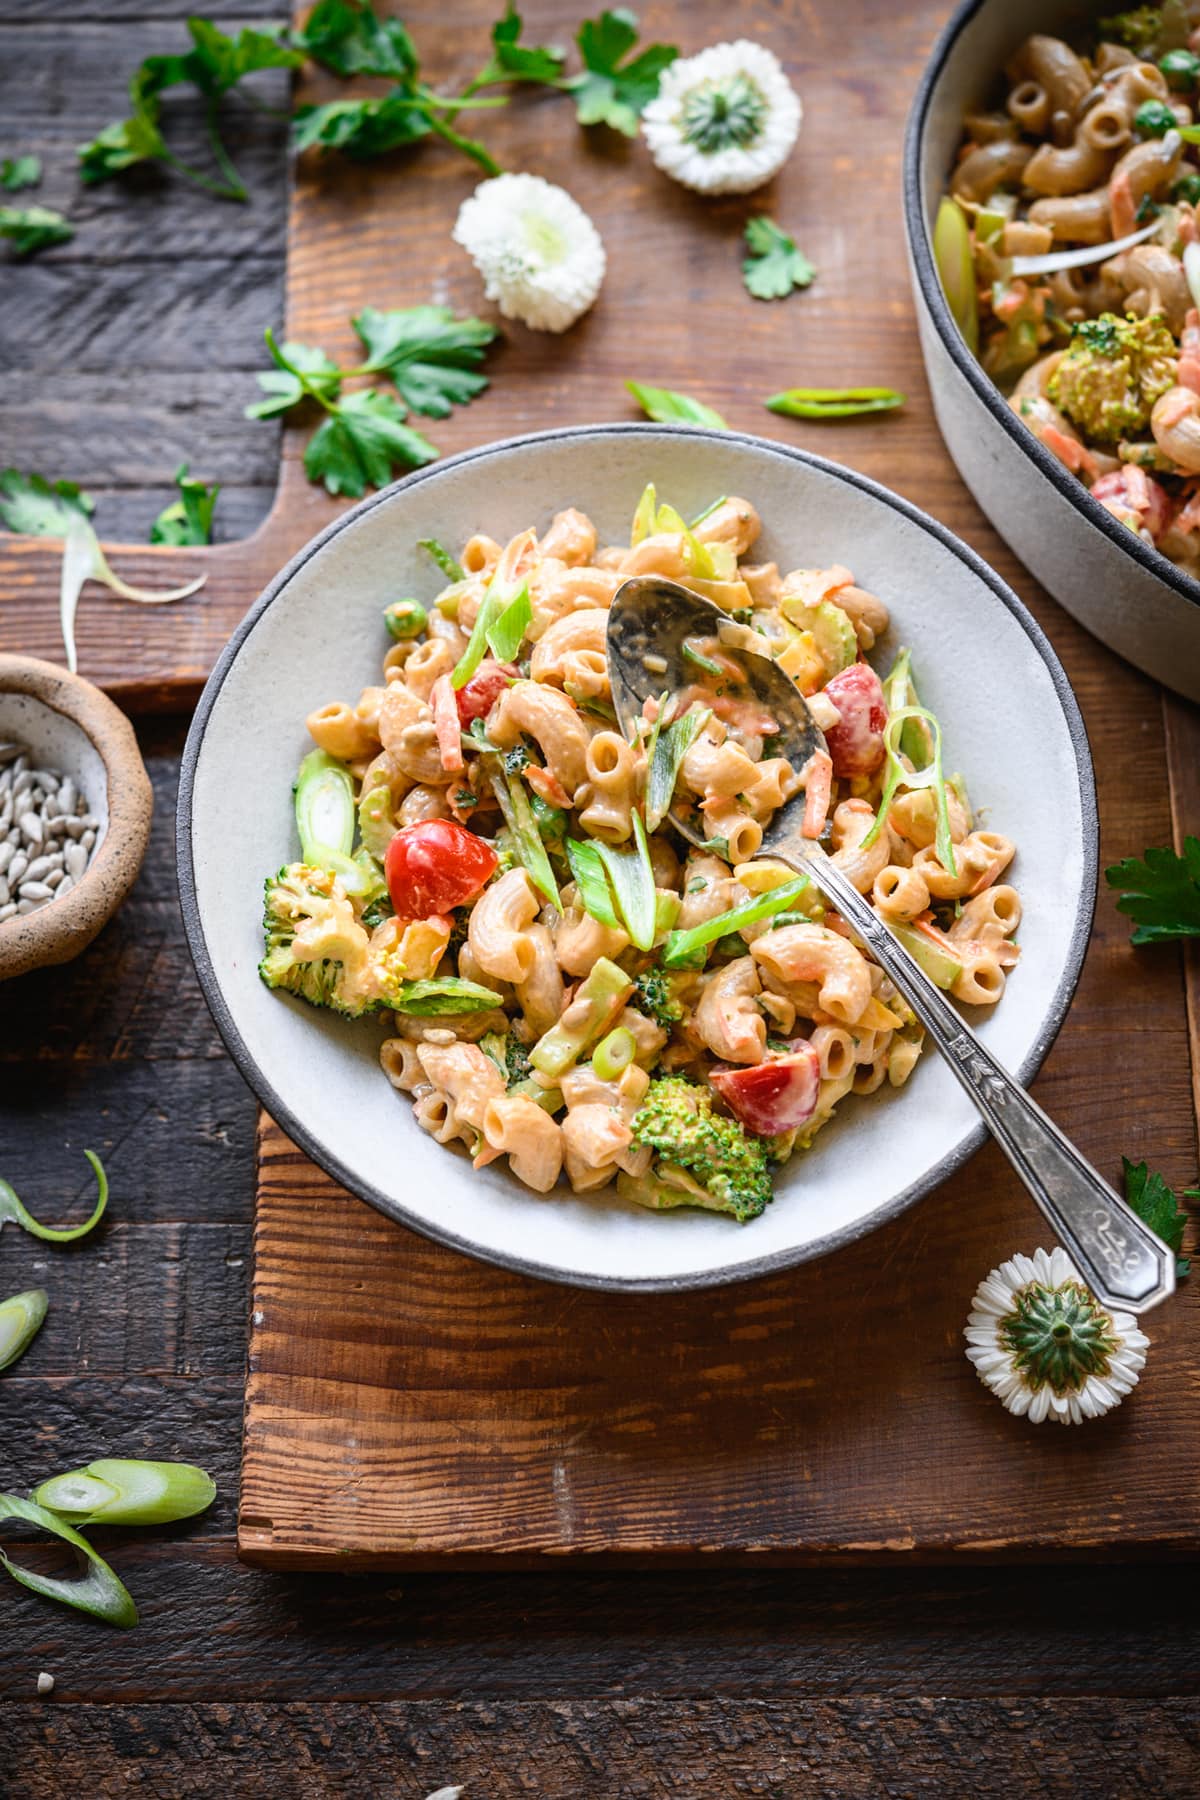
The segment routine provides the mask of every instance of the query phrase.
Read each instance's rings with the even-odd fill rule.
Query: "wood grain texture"
[[[177,1707],[150,1704],[124,1716],[86,1705],[63,1712],[42,1703],[7,1706],[8,1766],[25,1800],[60,1800],[64,1771],[86,1771],[88,1791],[102,1800],[144,1791],[189,1800],[216,1794],[248,1800],[283,1789],[300,1800],[372,1800],[382,1792],[416,1800],[447,1783],[463,1784],[466,1800],[567,1800],[717,1800],[750,1795],[769,1800],[876,1800],[881,1793],[952,1800],[1003,1800],[1032,1792],[1058,1800],[1174,1800],[1193,1791],[1200,1743],[1200,1711],[1194,1703],[917,1700],[905,1705],[876,1699],[782,1702],[632,1698],[603,1702],[465,1703],[449,1707],[400,1701],[360,1707],[218,1705]]]

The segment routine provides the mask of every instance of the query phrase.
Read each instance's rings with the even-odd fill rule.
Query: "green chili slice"
[[[14,1295],[0,1303],[0,1371],[16,1363],[28,1348],[44,1321],[48,1306],[48,1296],[44,1290],[36,1289]]]
[[[800,876],[687,930],[671,932],[662,954],[662,963],[665,968],[678,969],[688,967],[696,955],[721,938],[772,917],[786,908],[810,886],[807,876]]]
[[[17,1566],[4,1549],[0,1547],[0,1562],[14,1580],[34,1592],[121,1628],[130,1628],[138,1623],[138,1614],[131,1595],[110,1567],[81,1535],[45,1507],[9,1494],[0,1494],[0,1518],[19,1519],[38,1526],[72,1546],[87,1565],[86,1573],[76,1579],[46,1576]]]
[[[870,387],[831,389],[797,387],[783,391],[765,401],[766,408],[777,414],[813,420],[854,417],[895,410],[903,406],[906,397],[898,391],[883,387]]]
[[[216,1496],[216,1485],[202,1468],[181,1462],[127,1459],[97,1459],[84,1468],[48,1479],[32,1492],[31,1501],[81,1529],[94,1525],[152,1526],[185,1519],[205,1510]]]
[[[64,1243],[80,1239],[93,1229],[104,1213],[108,1198],[108,1181],[101,1162],[93,1151],[85,1149],[83,1154],[91,1165],[97,1179],[98,1197],[91,1216],[82,1224],[73,1227],[53,1228],[42,1225],[32,1217],[11,1186],[0,1178],[0,1228],[11,1220],[42,1241]]]

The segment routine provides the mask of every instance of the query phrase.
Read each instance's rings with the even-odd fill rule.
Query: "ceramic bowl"
[[[139,871],[148,842],[152,811],[152,792],[132,726],[122,712],[92,684],[58,666],[30,658],[0,655],[0,743],[16,741],[29,748],[34,766],[50,767],[71,777],[99,823],[96,844],[85,874],[69,893],[31,913],[0,922],[0,980],[43,966],[67,962],[86,948],[124,900]]]
[[[845,561],[892,609],[893,628],[875,658],[886,667],[899,643],[911,644],[923,699],[941,716],[951,757],[996,828],[1010,831],[1020,845],[1015,877],[1025,903],[1021,962],[996,1013],[981,1024],[985,1042],[1026,1081],[1039,1066],[1062,1020],[1077,978],[1091,921],[1097,863],[1093,782],[1084,729],[1069,685],[1046,639],[1021,603],[973,553],[911,506],[863,478],[800,452],[731,432],[618,424],[556,431],[495,445],[435,464],[348,512],[304,549],[261,596],[228,646],[204,692],[185,751],[177,818],[183,914],[201,982],[229,1050],[262,1102],[292,1138],[346,1187],[412,1228],[481,1258],[567,1283],[620,1289],[696,1287],[754,1275],[822,1254],[891,1218],[960,1166],[982,1140],[984,1130],[953,1077],[930,1050],[905,1089],[855,1100],[777,1180],[775,1202],[750,1226],[701,1212],[646,1213],[614,1195],[537,1197],[517,1184],[501,1160],[478,1172],[423,1134],[376,1064],[383,1022],[338,1020],[265,988],[258,977],[262,878],[296,856],[290,797],[309,710],[375,680],[387,644],[380,609],[400,595],[433,596],[440,584],[417,542],[434,536],[456,546],[475,530],[503,539],[573,503],[595,517],[602,540],[626,541],[634,507],[648,479],[689,517],[726,492],[748,496],[766,522],[759,551],[785,568]]]
[[[967,348],[946,305],[931,251],[930,230],[961,136],[964,112],[993,101],[1003,63],[1030,32],[1077,31],[1082,10],[1076,0],[966,0],[943,31],[922,80],[909,118],[904,157],[905,220],[921,345],[937,420],[951,456],[980,507],[1032,573],[1077,620],[1128,661],[1191,699],[1200,700],[1200,583],[1122,526],[1028,430]]]

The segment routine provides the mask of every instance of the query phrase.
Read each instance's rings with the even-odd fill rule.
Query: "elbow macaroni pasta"
[[[738,611],[741,645],[776,657],[808,695],[815,722],[828,733],[846,722],[846,690],[835,681],[888,632],[888,608],[843,566],[791,568],[750,560],[762,523],[749,501],[730,495],[685,530],[651,531],[630,545],[600,545],[593,521],[574,507],[506,542],[476,531],[457,558],[464,573],[431,602],[425,632],[387,648],[380,680],[308,714],[311,740],[344,766],[373,829],[357,860],[381,857],[394,833],[453,819],[502,853],[499,866],[470,902],[416,919],[395,915],[386,897],[367,900],[340,865],[322,876],[342,937],[362,935],[356,992],[367,993],[371,968],[386,965],[410,983],[475,984],[474,1011],[400,1011],[379,1055],[385,1079],[410,1100],[418,1127],[446,1146],[463,1145],[478,1170],[500,1157],[531,1192],[590,1194],[620,1182],[652,1185],[643,1205],[714,1204],[686,1171],[675,1171],[637,1136],[637,1117],[653,1081],[669,1073],[703,1085],[712,1071],[749,1075],[781,1058],[811,1066],[811,1112],[773,1137],[777,1159],[810,1144],[844,1099],[904,1085],[921,1055],[923,1035],[903,1002],[833,914],[804,906],[718,935],[690,969],[659,964],[665,935],[705,925],[794,879],[788,867],[756,857],[772,815],[814,776],[773,753],[771,721],[716,684],[706,720],[680,762],[675,803],[703,828],[706,848],[687,847],[664,822],[645,848],[657,902],[655,948],[637,949],[614,887],[599,912],[593,878],[565,860],[564,838],[609,846],[629,858],[646,805],[652,716],[627,740],[613,715],[606,649],[608,607],[630,573],[661,573]],[[1016,962],[1021,899],[1005,881],[1016,850],[1010,838],[975,825],[961,790],[904,789],[878,820],[885,780],[882,739],[873,772],[824,768],[831,856],[880,915],[938,957],[942,985],[968,1006],[995,1005]],[[1031,39],[997,134],[979,120],[980,141],[958,170],[957,191],[985,197],[1022,171],[1046,202],[1076,198],[1071,170],[1115,162],[1125,116],[1150,78],[1118,62],[1103,116],[1088,113],[1072,139],[1033,149],[1016,134],[1037,135],[1078,84],[1071,59]],[[452,678],[489,589],[509,569],[529,589],[529,628],[509,665],[487,660],[484,707],[467,713]],[[518,784],[556,882],[559,905],[548,902],[545,878],[522,849],[511,793]],[[601,964],[624,982],[599,1025],[593,1017],[588,982]],[[294,955],[348,956],[308,921],[295,931]],[[939,818],[948,826],[954,868],[939,859]],[[677,714],[707,701],[693,689],[671,700]],[[536,1054],[548,1042],[567,1048],[543,1069]]]

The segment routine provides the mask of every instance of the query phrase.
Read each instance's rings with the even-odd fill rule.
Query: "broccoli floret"
[[[1099,19],[1096,27],[1102,40],[1120,43],[1140,56],[1145,56],[1156,47],[1163,25],[1162,6],[1145,4],[1119,14]]]
[[[629,1004],[649,1017],[662,1029],[669,1033],[674,1025],[683,1020],[683,1006],[674,998],[667,975],[660,968],[651,968],[634,978],[634,991]]]
[[[1145,319],[1105,313],[1096,319],[1080,321],[1073,330],[1070,344],[1047,385],[1048,396],[1090,436],[1107,442],[1148,427],[1154,402],[1175,383],[1176,349],[1173,337],[1159,314]]]
[[[773,1195],[766,1151],[763,1141],[746,1133],[740,1123],[713,1111],[713,1096],[709,1090],[681,1078],[668,1076],[653,1079],[632,1125],[635,1141],[653,1148],[663,1159],[657,1170],[659,1180],[671,1185],[671,1175],[690,1174],[702,1187],[715,1209],[729,1212],[742,1223],[760,1215]],[[705,1204],[693,1194],[683,1199],[681,1204]]]
[[[269,987],[285,989],[310,1003],[353,1017],[397,1004],[405,973],[393,944],[376,949],[335,876],[328,871],[297,862],[283,868],[265,884],[264,923],[266,953],[259,965],[260,976]]]

